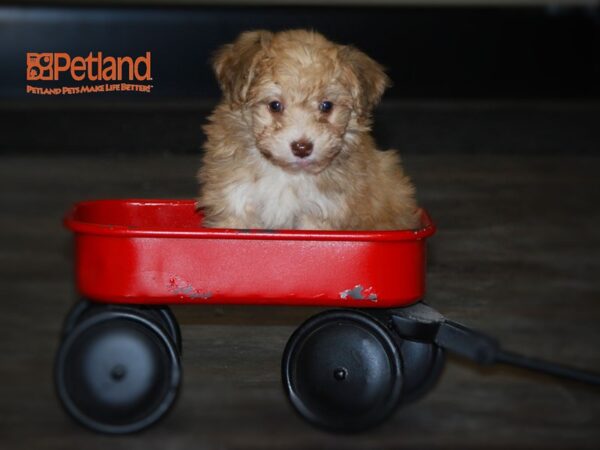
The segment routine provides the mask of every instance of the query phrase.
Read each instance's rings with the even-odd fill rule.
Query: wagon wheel
[[[107,310],[113,308],[130,308],[134,311],[139,310],[149,311],[167,331],[175,343],[180,354],[182,350],[182,339],[180,329],[175,316],[167,306],[136,306],[118,305],[116,306],[108,304],[96,303],[83,298],[73,305],[63,323],[62,334],[63,340],[72,331],[79,322],[83,320],[91,314],[101,310]]]
[[[326,311],[309,319],[299,327],[289,340],[283,355],[282,372],[284,389],[292,405],[301,416],[315,425],[334,431],[356,431],[372,427],[385,419],[395,410],[401,398],[403,379],[401,358],[393,335],[381,322],[364,313],[352,310]]]
[[[104,305],[97,305],[84,298],[82,298],[73,305],[67,314],[63,322],[62,329],[62,337],[64,340],[67,336],[75,327],[85,314],[89,313],[93,309],[100,307],[104,307]]]
[[[182,338],[180,329],[177,320],[171,310],[166,306],[144,306],[143,309],[154,314],[157,318],[167,330],[170,336],[174,342],[180,355],[182,354]]]
[[[445,363],[445,353],[441,347],[431,343],[406,340],[400,340],[400,350],[402,355],[404,380],[402,399],[402,403],[409,403],[417,401],[423,397],[434,388],[442,373]]]
[[[60,344],[55,363],[55,381],[58,397],[69,414],[81,424],[99,432],[120,434],[138,431],[151,425],[164,416],[174,403],[181,380],[181,368],[179,356],[172,338],[152,316],[141,311],[114,308],[110,309],[100,309],[82,319]]]

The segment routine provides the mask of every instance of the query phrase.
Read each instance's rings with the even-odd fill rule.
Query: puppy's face
[[[246,124],[261,155],[272,163],[290,172],[320,173],[346,148],[354,133],[367,129],[371,110],[379,100],[389,81],[380,66],[364,54],[353,48],[335,45],[316,33],[298,30],[274,34],[262,31],[244,33],[233,43],[222,48],[214,59],[215,70],[226,100],[236,109],[242,110]]]

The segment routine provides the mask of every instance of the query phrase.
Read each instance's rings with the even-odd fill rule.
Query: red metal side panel
[[[389,307],[404,306],[420,299],[424,295],[425,261],[425,235],[398,234],[398,240],[390,233],[373,232],[373,238],[363,232],[315,233],[312,240],[310,232],[276,231],[260,236],[237,230],[210,230],[197,226],[197,230],[186,225],[191,219],[199,221],[198,216],[182,218],[181,213],[194,215],[192,203],[186,208],[179,203],[169,212],[169,203],[146,205],[148,215],[139,218],[139,200],[134,212],[118,202],[107,216],[95,214],[101,209],[110,208],[100,201],[96,212],[93,203],[86,203],[85,214],[67,219],[67,226],[76,232],[76,259],[77,285],[81,294],[97,301],[128,303],[274,304],[361,307]],[[90,219],[106,223],[108,218],[119,226],[100,222],[97,231]],[[170,231],[164,227],[172,222],[180,226]],[[89,221],[80,226],[75,221],[84,217]],[[160,230],[152,226],[160,219]],[[127,226],[130,220],[139,225]],[[140,220],[149,222],[139,227]]]

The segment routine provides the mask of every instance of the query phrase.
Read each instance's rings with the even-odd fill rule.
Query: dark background
[[[387,99],[495,98],[508,99],[531,99],[544,98],[592,100],[600,97],[600,13],[597,7],[421,7],[370,7],[358,6],[234,7],[91,7],[5,7],[0,10],[0,53],[3,63],[3,71],[0,98],[4,100],[27,101],[38,100],[23,93],[24,54],[28,51],[65,51],[73,55],[99,51],[114,55],[137,55],[152,51],[155,88],[151,99],[157,101],[199,101],[217,98],[219,94],[208,63],[211,54],[221,45],[234,39],[241,31],[260,28],[275,30],[306,28],[318,30],[334,41],[357,46],[386,67],[395,85],[386,94]],[[130,94],[126,100],[136,101],[140,95]],[[43,104],[51,103],[56,99],[42,99]],[[114,99],[123,100],[123,94],[117,94]]]
[[[355,45],[386,66],[394,84],[385,94],[382,107],[377,112],[375,134],[382,147],[399,147],[404,152],[433,153],[450,151],[495,153],[515,151],[511,139],[527,122],[528,132],[519,152],[535,153],[567,151],[577,153],[595,153],[600,146],[594,123],[600,118],[595,107],[600,97],[600,8],[596,2],[586,6],[402,7],[380,6],[194,6],[93,6],[76,6],[0,5],[0,60],[3,66],[0,81],[0,128],[3,138],[0,151],[11,153],[79,153],[83,152],[198,153],[202,142],[200,125],[220,95],[209,64],[210,55],[221,45],[231,41],[243,30],[262,28],[277,30],[300,27],[316,29],[337,42]],[[61,96],[39,96],[25,93],[25,53],[29,51],[65,51],[73,55],[100,51],[117,56],[152,52],[153,93],[126,93]],[[482,119],[485,131],[496,134],[494,143],[479,136],[479,128],[472,125]]]

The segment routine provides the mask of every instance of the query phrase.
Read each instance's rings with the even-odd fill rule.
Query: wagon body
[[[99,302],[138,304],[266,304],[377,308],[401,307],[414,303],[423,297],[425,288],[426,238],[434,234],[435,228],[426,212],[422,210],[422,228],[418,230],[386,231],[351,231],[255,230],[212,229],[201,227],[202,217],[192,200],[98,200],[78,203],[65,219],[65,224],[75,235],[75,263],[77,288],[81,295]]]

